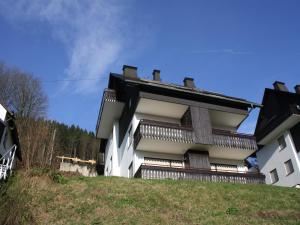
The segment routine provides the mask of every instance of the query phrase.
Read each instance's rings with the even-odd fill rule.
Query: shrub
[[[66,184],[67,183],[67,179],[61,174],[57,172],[53,172],[51,175],[52,180],[56,183],[62,184]]]

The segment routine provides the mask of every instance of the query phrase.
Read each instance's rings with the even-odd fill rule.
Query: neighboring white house
[[[0,104],[0,180],[5,179],[8,177],[14,165],[15,161],[15,155],[17,156],[19,160],[22,160],[21,155],[21,151],[18,136],[17,130],[14,122],[14,118],[13,114],[8,111],[4,106]]]
[[[255,133],[258,143],[260,147],[256,154],[258,163],[260,170],[266,177],[266,183],[280,186],[295,187],[300,185],[300,85],[295,86],[296,93],[289,92],[284,83],[276,81],[274,84],[274,89],[265,89],[265,91],[262,103],[263,106],[260,112]]]
[[[110,74],[108,88],[104,91],[96,128],[96,135],[101,141],[100,151],[105,153],[105,163],[104,172],[105,176],[137,177],[155,179],[155,178],[190,179],[247,183],[264,183],[264,176],[257,173],[249,173],[244,161],[249,156],[257,150],[255,136],[237,133],[237,129],[247,117],[251,109],[261,105],[241,99],[197,89],[192,78],[184,78],[184,85],[167,84],[160,80],[160,71],[153,70],[153,80],[148,80],[137,77],[137,67],[123,66],[123,74]]]

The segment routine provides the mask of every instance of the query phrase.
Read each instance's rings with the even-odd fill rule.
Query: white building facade
[[[237,130],[239,126],[249,114],[248,108],[260,106],[245,100],[226,96],[210,92],[199,91],[195,86],[192,78],[185,78],[183,86],[167,84],[160,81],[159,71],[155,70],[153,74],[153,80],[145,80],[137,77],[136,67],[124,66],[122,75],[118,74],[111,74],[108,88],[104,91],[96,129],[96,136],[102,140],[100,149],[105,155],[104,176],[138,177],[152,179],[162,179],[166,178],[177,179],[197,179],[202,180],[250,183],[264,183],[264,177],[260,174],[250,174],[244,160],[258,149],[254,135],[239,134]]]
[[[258,163],[260,170],[266,177],[266,184],[271,184],[279,186],[294,187],[299,187],[300,183],[300,148],[299,144],[300,140],[300,108],[298,104],[300,104],[300,92],[297,94],[297,88],[295,93],[289,92],[283,82],[274,82],[274,89],[266,89],[262,104],[264,105],[260,113],[256,130],[256,134],[258,139],[258,143],[260,147],[256,154]]]

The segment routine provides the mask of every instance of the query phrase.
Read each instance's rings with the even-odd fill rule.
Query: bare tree
[[[40,119],[36,120],[29,118],[18,118],[17,121],[19,133],[19,137],[21,142],[22,150],[22,157],[23,159],[22,164],[25,169],[29,169],[34,166],[41,167],[51,166],[52,162],[54,147],[54,139],[56,131],[54,126],[50,122]]]
[[[32,75],[21,71],[17,69],[8,68],[3,62],[0,66],[0,102],[5,105],[10,109],[15,112],[16,116],[26,118],[38,118],[46,116],[47,104],[47,97],[43,91],[40,80]]]
[[[27,169],[35,165],[44,166],[49,160],[49,155],[52,148],[48,147],[52,144],[51,141],[53,130],[49,123],[45,122],[42,118],[46,115],[47,105],[47,97],[43,91],[40,80],[32,75],[21,71],[17,69],[11,68],[0,62],[0,102],[14,112],[17,118],[17,123],[20,141],[22,148],[23,166]]]

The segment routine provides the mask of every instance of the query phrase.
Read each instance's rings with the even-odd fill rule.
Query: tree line
[[[21,166],[27,169],[38,166],[41,167],[57,167],[58,163],[57,156],[65,156],[76,157],[87,160],[91,159],[98,160],[101,155],[99,155],[99,140],[97,140],[93,132],[89,132],[74,125],[69,126],[59,122],[47,119],[48,98],[43,89],[40,80],[34,76],[18,69],[12,68],[3,63],[0,63],[0,103],[9,109],[14,112],[22,151],[22,161]]]

